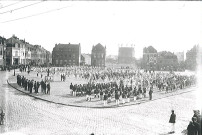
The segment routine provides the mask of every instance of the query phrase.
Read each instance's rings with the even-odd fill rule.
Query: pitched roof
[[[97,50],[101,51],[105,51],[105,47],[99,43],[97,45],[93,46],[92,51],[97,51],[95,50],[99,51]]]
[[[144,53],[157,53],[157,50],[152,46],[148,46],[150,47],[145,47],[143,50]]]

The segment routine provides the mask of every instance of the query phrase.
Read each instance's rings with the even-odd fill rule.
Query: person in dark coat
[[[44,93],[44,82],[42,78],[41,85],[41,92]]]
[[[104,95],[104,106],[107,105],[107,101],[108,95],[106,92]]]
[[[24,87],[26,91],[27,89],[27,84],[28,80],[26,78],[25,82],[25,86]]]
[[[48,83],[47,86],[47,94],[51,95],[50,94],[50,83]]]
[[[201,134],[200,129],[200,125],[197,121],[197,117],[192,117],[192,121],[195,127],[194,133],[196,133],[193,135],[200,135]]]
[[[100,100],[103,100],[103,91],[101,89],[100,94]]]
[[[191,120],[187,128],[187,135],[196,135],[195,132],[196,127],[193,123]]]
[[[37,80],[37,94],[40,86],[40,84]]]
[[[152,99],[153,87],[151,85],[149,93],[149,100],[153,100]]]
[[[37,85],[36,80],[34,84],[34,90],[36,94],[37,92]]]
[[[32,93],[33,83],[33,81],[30,81],[30,93]]]
[[[170,117],[169,123],[171,123],[171,129],[170,133],[175,133],[175,129],[176,117],[176,113],[175,115],[174,110],[171,111],[172,113]]]
[[[47,90],[46,82],[44,82],[44,94],[46,94],[46,88]]]
[[[115,95],[116,105],[119,105],[119,96],[118,92],[115,92]]]

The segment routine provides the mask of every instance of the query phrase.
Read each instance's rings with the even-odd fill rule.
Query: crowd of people
[[[122,105],[127,102],[130,102],[131,98],[136,100],[149,97],[149,100],[152,100],[154,90],[157,91],[165,91],[165,93],[171,92],[179,89],[183,89],[190,86],[194,85],[196,81],[195,75],[189,75],[191,76],[178,74],[171,72],[165,72],[149,71],[145,70],[143,71],[135,69],[125,68],[110,68],[88,67],[80,67],[48,67],[50,68],[43,67],[31,69],[38,73],[36,75],[41,74],[41,78],[43,78],[43,73],[50,74],[51,76],[55,76],[60,75],[61,81],[65,81],[69,77],[74,77],[79,79],[83,79],[86,83],[82,84],[72,84],[71,82],[70,89],[73,96],[86,96],[86,100],[90,101],[94,98],[98,98],[103,101],[105,105],[110,102],[114,98],[116,105],[121,104],[118,102],[122,101]],[[28,80],[23,76],[18,75],[17,79],[18,84],[23,87],[31,93],[33,88],[36,94],[41,85],[41,92],[45,94],[50,93],[50,83],[44,82],[43,80],[40,82],[32,80]]]
[[[41,93],[46,94],[50,94],[50,82],[43,81],[43,80],[42,78],[41,82],[28,79],[26,77],[19,75],[17,75],[17,84],[21,87],[25,89],[23,90],[30,92],[28,93],[33,93],[33,89],[35,94],[36,92],[36,94],[39,93],[39,88],[41,85]]]
[[[101,68],[83,67],[85,68],[79,67],[77,72],[71,68],[63,70],[61,68],[53,71],[60,71],[64,72],[64,71],[68,72],[68,76],[72,75],[76,77],[87,79],[87,84],[73,84],[71,83],[70,87],[73,96],[86,96],[86,101],[91,101],[92,97],[98,97],[104,101],[105,106],[108,100],[109,103],[113,96],[114,97],[118,106],[121,97],[123,104],[125,101],[130,102],[130,98],[132,97],[136,100],[146,97],[147,92],[151,101],[152,99],[152,95],[154,87],[160,91],[165,91],[165,93],[179,89],[183,89],[190,86],[195,84],[196,80],[195,76],[193,75],[190,76],[177,74],[170,72],[160,72],[148,71],[144,71],[129,69],[115,69],[109,68],[105,69]],[[61,81],[63,76],[67,75],[63,73],[61,76]]]

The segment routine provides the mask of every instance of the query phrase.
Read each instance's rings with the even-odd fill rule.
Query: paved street
[[[6,113],[6,118],[5,125],[0,127],[0,132],[18,132],[26,134],[31,134],[51,135],[60,134],[64,135],[69,134],[79,135],[83,134],[84,135],[92,133],[99,134],[124,134],[157,135],[164,134],[170,131],[170,126],[168,122],[170,117],[171,109],[175,109],[177,117],[176,130],[176,135],[181,133],[187,126],[193,114],[193,109],[196,109],[195,91],[190,92],[153,101],[138,105],[127,106],[119,108],[95,109],[89,108],[73,107],[58,105],[52,103],[48,103],[43,101],[32,98],[19,92],[7,85],[6,81],[13,73],[12,71],[9,73],[1,72],[1,79],[0,77],[1,87],[0,96],[1,100],[0,102]]]

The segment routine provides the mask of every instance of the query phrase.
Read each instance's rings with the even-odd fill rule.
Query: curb
[[[191,90],[184,92],[179,93],[174,95],[168,95],[164,97],[154,99],[140,102],[132,104],[121,105],[117,106],[116,105],[108,106],[96,107],[84,106],[76,105],[68,104],[60,103],[52,101],[45,99],[32,95],[17,88],[10,84],[8,80],[7,79],[7,83],[13,88],[25,94],[26,95],[27,95],[36,99],[37,99],[47,102],[56,104],[66,106],[76,107],[85,108],[99,109],[114,108],[129,106],[138,105],[140,104],[149,102],[154,101],[165,98],[174,96],[190,92],[194,91],[196,90]]]

